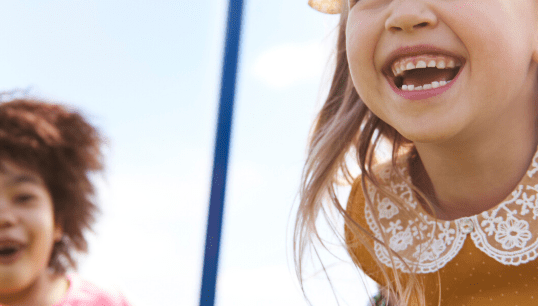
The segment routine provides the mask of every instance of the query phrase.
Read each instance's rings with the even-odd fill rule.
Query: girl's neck
[[[69,282],[65,276],[66,275],[59,275],[46,272],[40,275],[37,280],[28,287],[16,294],[5,296],[0,296],[0,304],[4,304],[12,306],[50,306],[54,305],[61,300],[67,291],[69,286]]]
[[[528,120],[512,121],[510,127],[500,124],[499,130],[495,131],[490,130],[488,134],[495,137],[482,137],[478,139],[468,139],[464,142],[454,142],[442,144],[415,143],[419,157],[412,167],[411,175],[414,184],[427,194],[434,207],[438,219],[451,220],[467,216],[472,216],[496,206],[506,198],[517,185],[527,170],[537,149],[538,141],[538,131],[535,116],[536,112],[533,108],[532,116]],[[429,207],[424,208],[431,213]]]

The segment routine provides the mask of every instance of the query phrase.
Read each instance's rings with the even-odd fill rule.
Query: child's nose
[[[14,224],[15,222],[15,217],[9,206],[7,202],[1,199],[0,200],[0,229],[8,227]]]
[[[412,33],[420,29],[430,27],[434,27],[438,22],[436,15],[423,1],[409,0],[401,0],[399,1],[393,1],[390,5],[390,14],[385,23],[386,30],[394,32],[404,31],[408,33]]]

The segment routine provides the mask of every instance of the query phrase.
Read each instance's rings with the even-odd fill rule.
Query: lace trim
[[[365,215],[368,225],[376,237],[382,241],[384,232],[391,249],[399,254],[404,262],[394,256],[394,267],[405,273],[409,273],[408,265],[415,273],[429,273],[437,271],[456,256],[461,249],[468,233],[477,248],[492,258],[505,265],[517,265],[529,262],[538,257],[538,190],[538,176],[534,177],[538,170],[538,151],[533,158],[531,165],[525,176],[510,196],[498,205],[475,216],[457,219],[452,221],[437,220],[427,214],[418,203],[411,188],[404,179],[410,179],[406,163],[400,161],[394,170],[390,163],[383,165],[377,170],[381,185],[385,186],[390,192],[399,196],[405,203],[404,207],[397,206],[388,195],[366,180],[367,194],[373,201],[373,205],[379,221],[378,225],[373,216],[374,212],[365,204]],[[387,266],[393,268],[388,251],[383,245],[375,242],[374,249],[379,259]]]

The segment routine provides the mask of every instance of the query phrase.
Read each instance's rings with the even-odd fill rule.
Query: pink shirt
[[[108,292],[96,286],[89,282],[82,279],[76,274],[68,274],[66,276],[70,283],[70,285],[63,299],[53,306],[131,306],[131,304],[119,293]]]

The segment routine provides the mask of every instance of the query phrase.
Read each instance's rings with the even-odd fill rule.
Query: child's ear
[[[64,233],[63,234],[63,229],[60,223],[56,223],[55,226],[53,236],[55,242],[59,242],[62,238]]]
[[[538,63],[538,39],[537,37],[534,47],[532,55],[532,60],[536,63]]]
[[[538,63],[538,24],[536,27],[534,41],[534,46],[532,56],[532,60],[536,63]]]
[[[56,227],[54,231],[54,240],[55,242],[59,242],[62,238],[63,234],[63,231],[61,227]]]

